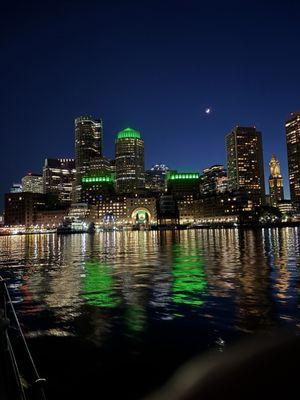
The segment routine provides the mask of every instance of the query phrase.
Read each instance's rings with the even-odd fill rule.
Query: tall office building
[[[72,186],[75,179],[75,160],[67,158],[61,159],[54,159],[46,158],[43,169],[43,177],[44,193],[48,193],[57,194],[61,203],[67,204],[71,202]]]
[[[289,182],[290,186],[291,200],[294,207],[300,209],[300,112],[292,112],[290,117],[285,123],[286,131],[287,152],[288,158]]]
[[[257,131],[255,127],[242,127],[236,126],[226,137],[227,158],[228,184],[230,190],[246,191],[254,206],[264,204],[265,200],[265,186],[264,177],[263,154],[262,137],[261,133]]]
[[[82,116],[75,119],[75,157],[76,179],[77,184],[80,185],[83,176],[92,169],[98,169],[101,162],[103,147],[103,125],[101,119],[96,119],[90,116]]]
[[[200,190],[201,194],[205,194],[220,193],[225,192],[228,188],[228,182],[227,171],[223,165],[214,165],[204,169],[203,174],[200,179]]]
[[[116,177],[116,188],[119,193],[134,193],[145,188],[144,162],[144,142],[139,132],[131,128],[126,128],[118,133],[115,143],[115,155]]]
[[[280,170],[280,165],[274,154],[273,154],[269,164],[270,170],[269,184],[270,202],[272,206],[276,207],[280,201],[284,200],[283,179]]]
[[[41,174],[34,174],[30,172],[29,172],[26,176],[22,178],[22,191],[24,192],[37,193],[44,193],[43,184],[43,178]]]

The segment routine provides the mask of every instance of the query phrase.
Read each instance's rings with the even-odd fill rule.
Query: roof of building
[[[140,132],[132,128],[128,127],[120,131],[117,135],[117,139],[130,138],[141,138],[141,136]]]

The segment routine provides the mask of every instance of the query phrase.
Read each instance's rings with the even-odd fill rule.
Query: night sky
[[[74,117],[88,113],[104,119],[104,154],[113,158],[115,133],[125,127],[130,126],[140,130],[145,141],[146,168],[155,163],[164,163],[175,169],[186,171],[200,170],[213,164],[226,162],[224,136],[236,125],[254,125],[263,132],[264,153],[267,179],[269,160],[273,151],[280,160],[285,180],[286,194],[288,185],[284,122],[290,112],[300,110],[300,3],[296,1],[168,1],[26,1],[1,4],[1,158],[0,194],[8,190],[13,182],[18,182],[28,171],[41,172],[44,157],[72,157],[74,153]],[[212,107],[211,115],[205,115],[205,107]]]

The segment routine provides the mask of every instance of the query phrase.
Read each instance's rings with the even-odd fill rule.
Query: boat
[[[66,218],[57,228],[57,233],[59,234],[63,234],[84,233],[93,233],[95,229],[95,228],[94,224],[88,221],[79,219],[74,219]]]

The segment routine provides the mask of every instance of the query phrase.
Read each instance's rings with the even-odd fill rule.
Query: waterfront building
[[[126,196],[112,196],[111,198],[105,197],[100,198],[97,204],[97,227],[104,228],[118,226],[125,226],[127,223],[127,213]]]
[[[162,164],[154,164],[150,169],[145,171],[145,187],[150,190],[154,192],[165,192],[167,188],[167,173],[169,172],[169,168],[166,165]]]
[[[197,200],[196,210],[196,223],[223,223],[246,222],[252,222],[256,217],[254,212],[255,204],[246,191],[230,191],[217,194],[209,194],[204,196],[200,196],[199,200]]]
[[[292,204],[298,209],[300,209],[300,112],[292,112],[290,118],[286,122],[285,126],[286,130],[286,135],[287,151],[288,161],[289,179],[291,198]]]
[[[119,193],[129,193],[133,194],[145,189],[144,160],[144,142],[139,132],[131,128],[127,128],[120,131],[117,136],[115,143],[115,156],[116,178],[116,188]]]
[[[261,132],[257,131],[255,127],[244,127],[236,126],[226,137],[227,160],[228,180],[228,184],[229,190],[244,190],[257,206],[265,203],[265,186],[264,177],[263,154],[262,137]]]
[[[22,184],[20,183],[13,183],[12,187],[10,189],[10,193],[19,193],[23,192]]]
[[[277,207],[278,203],[284,199],[283,179],[280,170],[280,165],[274,154],[273,154],[269,164],[270,170],[269,182],[270,204],[272,206]]]
[[[56,210],[40,210],[36,212],[34,224],[37,225],[42,228],[51,228],[53,229],[58,227],[63,221],[65,216],[66,216],[67,210],[65,209],[60,209]]]
[[[30,172],[27,175],[22,178],[22,191],[24,192],[37,193],[44,193],[43,182],[43,178],[41,174],[34,174]]]
[[[171,226],[179,224],[179,214],[177,202],[174,197],[173,195],[167,194],[162,194],[159,198],[157,203],[158,205],[158,224],[162,226],[166,226],[170,225]]]
[[[52,159],[46,157],[43,169],[43,177],[44,193],[48,193],[57,194],[61,203],[70,204],[72,199],[72,186],[75,179],[75,160],[68,158],[59,158]]]
[[[144,227],[146,228],[157,223],[157,216],[156,199],[152,197],[133,197],[123,196],[115,196],[103,198],[98,201],[96,207],[98,214],[97,226],[101,228],[116,227],[134,227],[139,228]]]
[[[179,223],[184,225],[187,224],[191,224],[195,222],[195,221],[198,217],[198,198],[196,198],[191,194],[187,194],[182,197],[178,199],[177,200],[177,205],[179,216]]]
[[[278,208],[282,214],[291,214],[295,213],[295,210],[290,200],[282,200],[278,202],[277,205]]]
[[[60,210],[64,209],[64,208],[59,201],[58,196],[54,194],[48,194],[29,192],[23,192],[21,193],[9,193],[5,194],[5,224],[10,226],[19,225],[30,227],[36,224],[37,217],[37,213],[41,211]]]
[[[40,193],[28,192],[21,193],[9,193],[5,194],[5,225],[10,226],[25,226],[27,227],[35,225],[36,221],[36,212],[41,209],[45,208],[46,200],[45,195]]]
[[[96,119],[91,116],[82,116],[75,119],[75,159],[76,177],[77,185],[81,185],[81,178],[92,169],[99,169],[99,163],[101,166],[101,159],[103,155],[103,124],[101,119]]]
[[[94,220],[95,216],[91,210],[95,210],[91,205],[84,203],[73,203],[69,209],[66,217],[73,221],[87,221]]]
[[[228,190],[228,181],[227,172],[226,168],[222,165],[214,165],[204,169],[200,181],[200,193],[205,194],[222,193]]]
[[[171,171],[167,175],[167,188],[169,194],[173,195],[177,203],[178,215],[180,224],[184,224],[193,223],[196,217],[197,218],[195,205],[197,200],[199,196],[200,184],[200,174],[197,172],[190,172],[180,173]]]
[[[85,203],[93,204],[97,204],[101,200],[102,200],[108,196],[111,196],[115,194],[115,173],[91,173],[82,177],[81,184],[81,201]]]
[[[126,203],[127,217],[129,224],[137,228],[142,227],[147,227],[152,226],[157,224],[157,217],[156,198],[152,197],[126,197]]]

